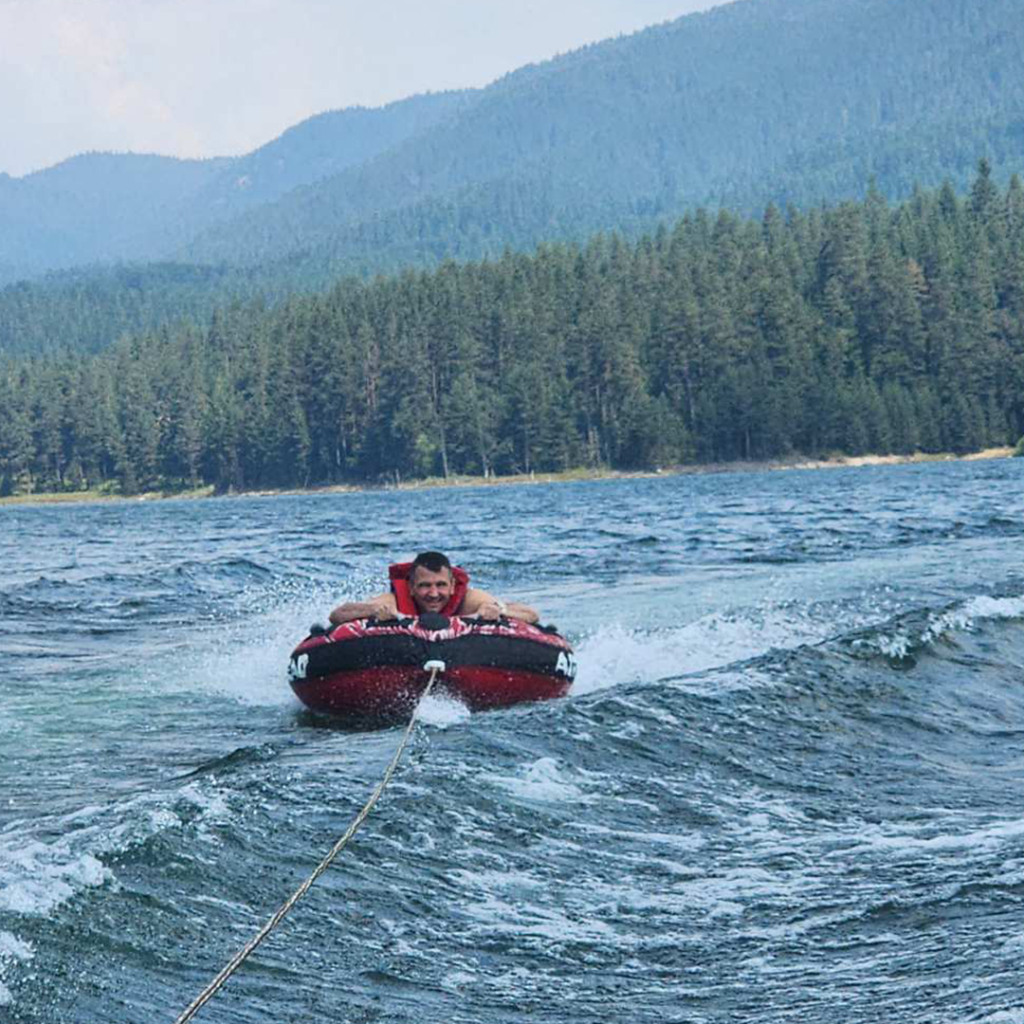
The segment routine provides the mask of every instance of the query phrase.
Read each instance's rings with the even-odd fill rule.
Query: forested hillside
[[[322,289],[342,275],[377,273],[530,250],[543,241],[582,241],[598,230],[614,230],[631,239],[700,206],[757,214],[769,203],[802,207],[862,196],[869,177],[890,200],[908,196],[914,184],[966,186],[978,157],[986,156],[1001,184],[1024,165],[1024,25],[1017,0],[744,0],[516,71],[486,89],[419,97],[375,111],[347,110],[312,118],[246,158],[201,162],[93,154],[18,181],[0,176],[0,274],[100,260],[132,260],[131,266],[91,270],[0,292],[0,353],[103,347],[124,330],[173,321],[177,311],[161,290],[173,263],[179,312],[206,317],[221,303],[250,295],[279,296]],[[182,264],[202,264],[211,270],[190,272]],[[138,261],[164,259],[155,269]]]
[[[182,326],[124,339],[98,356],[7,360],[0,373],[0,491],[83,487],[113,481],[124,491],[212,483],[221,488],[296,486],[344,481],[362,482],[465,472],[496,474],[586,466],[629,468],[791,454],[968,450],[1013,440],[1024,431],[1024,188],[1016,176],[1003,191],[983,163],[966,199],[947,185],[891,207],[876,189],[863,202],[783,215],[772,206],[761,219],[697,212],[632,244],[615,235],[597,236],[584,247],[549,244],[532,256],[516,254],[363,283],[350,278],[322,295],[294,298],[271,310],[252,303],[222,311],[208,328]]]
[[[225,163],[216,160],[200,161],[141,155],[96,153],[74,157],[56,166],[19,179],[0,174],[0,284],[40,273],[49,269],[113,260],[140,253],[136,240],[153,231],[163,236],[169,212],[180,210],[190,197],[219,174]]]
[[[204,228],[369,159],[436,124],[472,100],[472,93],[449,92],[416,97],[375,110],[356,108],[322,114],[302,122],[268,144],[243,157],[208,160],[186,160],[129,154],[86,154],[17,180],[0,174],[0,284],[49,270],[99,262],[159,259],[178,248]]]
[[[288,295],[322,290],[343,276],[367,277],[412,266],[435,266],[447,258],[470,259],[481,255],[496,257],[508,249],[523,250],[535,247],[527,212],[545,188],[539,181],[534,189],[502,186],[487,191],[487,202],[480,201],[463,208],[455,199],[423,204],[338,233],[331,251],[298,252],[277,260],[253,266],[222,264],[138,263],[78,272],[52,273],[41,281],[19,282],[0,289],[0,356],[73,350],[92,352],[107,346],[126,331],[141,330],[188,316],[205,323],[216,309],[235,300],[260,297],[270,305]],[[622,204],[613,220],[627,237],[632,237],[645,222]],[[546,227],[549,241],[574,239],[576,230],[554,219]],[[609,215],[615,204],[604,204],[604,213]]]
[[[0,357],[75,350],[84,354],[99,351],[126,334],[140,333],[156,324],[172,325],[177,321],[207,322],[216,308],[240,300],[275,298],[274,282],[244,270],[193,265],[152,263],[105,268],[86,275],[73,272],[54,272],[41,282],[19,282],[0,289]]]
[[[1002,184],[1024,163],[1024,23],[1017,0],[744,0],[516,71],[485,89],[415,98],[382,109],[333,112],[305,122],[245,158],[203,162],[92,154],[18,181],[0,176],[0,275],[101,261],[167,260],[212,265],[216,275],[196,274],[187,309],[206,310],[251,288],[276,294],[320,288],[341,274],[390,272],[399,267],[499,255],[507,247],[526,252],[545,240],[582,240],[600,229],[635,236],[700,205],[756,214],[770,202],[803,207],[862,196],[869,176],[891,200],[909,195],[914,183],[965,187],[976,161],[985,155]],[[84,276],[41,284],[39,294],[0,295],[0,351],[24,351],[113,340],[123,316],[115,309],[104,332],[102,306],[88,311],[84,333],[74,327],[81,294],[109,293],[110,273],[88,271]],[[157,312],[160,302],[129,295],[119,305]],[[35,316],[28,308],[65,302],[68,312]],[[64,325],[60,334],[44,333],[41,323],[56,319]],[[146,291],[147,270],[135,264],[130,272]]]
[[[1024,164],[1024,20],[1017,0],[743,0],[517,71],[484,90],[457,115],[362,164],[200,235],[183,254],[198,260],[258,263],[290,251],[317,252],[322,260],[378,253],[386,260],[392,244],[425,258],[436,255],[436,246],[477,256],[494,244],[478,227],[487,222],[500,240],[507,225],[517,245],[618,227],[624,215],[652,222],[704,205],[756,212],[770,201],[803,205],[861,196],[870,175],[890,198],[908,195],[914,183],[965,185],[978,157],[987,156],[1001,180]],[[513,194],[512,218],[483,216],[488,207],[504,214]],[[367,232],[376,245],[360,247]]]

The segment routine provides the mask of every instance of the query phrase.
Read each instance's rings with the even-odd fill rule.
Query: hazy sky
[[[723,0],[303,0],[0,0],[0,172],[20,175],[88,150],[151,152],[183,156],[231,155],[249,151],[311,114],[353,105],[375,106],[419,92],[482,85],[515,68],[585,44],[714,6]]]

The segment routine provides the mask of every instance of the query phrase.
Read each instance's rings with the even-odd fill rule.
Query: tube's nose
[[[422,628],[433,631],[447,629],[450,625],[450,621],[448,617],[434,612],[426,612],[418,615],[418,623]]]

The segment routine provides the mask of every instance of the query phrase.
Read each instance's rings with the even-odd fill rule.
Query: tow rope
[[[337,857],[364,822],[384,791],[395,771],[410,738],[422,704],[431,691],[437,676],[446,669],[444,661],[433,660],[425,662],[424,669],[430,672],[429,680],[413,711],[401,741],[376,788],[344,834],[337,841],[311,874],[274,914],[246,946],[237,952],[220,972],[183,1012],[175,1019],[174,1024],[186,1024],[217,992],[281,921]]]

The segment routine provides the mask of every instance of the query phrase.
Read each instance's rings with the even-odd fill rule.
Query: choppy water
[[[642,1022],[763,1021],[1024,1023],[1024,460],[412,492],[0,510],[0,1022],[170,1023],[318,862],[367,797],[399,740],[399,731],[347,732],[303,713],[284,680],[288,650],[338,600],[380,590],[384,563],[431,546],[451,551],[485,588],[538,605],[576,644],[582,671],[568,700],[479,715],[433,700],[391,788],[349,850],[197,1019],[206,1022]]]

